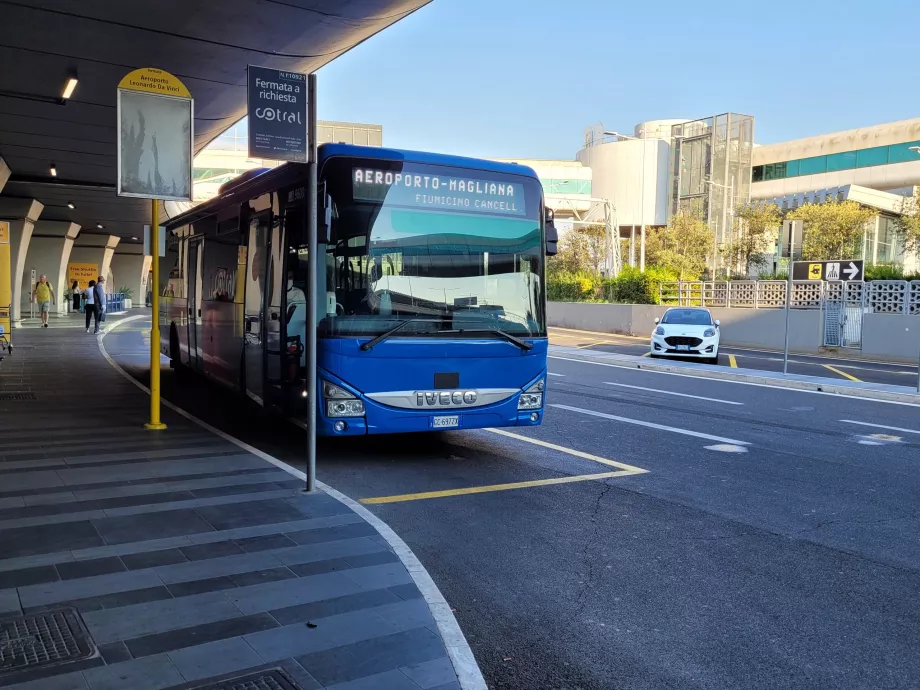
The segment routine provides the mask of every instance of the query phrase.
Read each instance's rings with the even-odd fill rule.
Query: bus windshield
[[[544,244],[541,228],[541,193],[538,181],[529,177],[422,164],[333,159],[324,166],[323,178],[333,203],[333,220],[326,261],[326,315],[320,331],[326,335],[378,335],[411,318],[399,331],[399,335],[437,334],[442,331],[497,329],[516,336],[545,336],[543,269]]]

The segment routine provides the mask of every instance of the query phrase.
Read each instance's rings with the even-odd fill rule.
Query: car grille
[[[684,336],[671,336],[665,338],[665,342],[670,346],[674,346],[685,345],[693,347],[699,346],[702,342],[700,338]]]

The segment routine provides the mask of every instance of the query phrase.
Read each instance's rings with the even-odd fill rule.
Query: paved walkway
[[[147,397],[105,361],[92,334],[50,328],[16,330],[14,355],[0,362],[0,687],[35,690],[157,690],[165,688],[333,688],[337,690],[458,690],[460,685],[431,611],[404,565],[379,533],[348,506],[325,493],[303,494],[300,479],[165,409],[166,432],[144,431]],[[256,672],[255,681],[216,682]]]

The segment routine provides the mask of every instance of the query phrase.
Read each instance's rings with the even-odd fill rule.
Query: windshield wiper
[[[477,329],[458,329],[439,331],[437,335],[448,334],[479,333],[487,333],[496,335],[515,345],[526,352],[533,348],[533,344],[526,342],[515,336],[496,328],[479,328]]]
[[[409,318],[401,322],[392,328],[384,332],[370,340],[362,344],[359,348],[363,351],[369,351],[376,345],[382,342],[407,325],[411,323],[426,320],[422,318]]]

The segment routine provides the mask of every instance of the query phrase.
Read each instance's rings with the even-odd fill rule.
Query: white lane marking
[[[714,444],[716,445],[705,446],[706,449],[720,452],[733,453],[746,453],[747,451],[746,447],[730,444]]]
[[[317,488],[347,506],[378,531],[381,536],[392,548],[422,594],[435,620],[441,637],[463,690],[486,690],[486,684],[470,647],[454,615],[453,610],[426,569],[405,542],[383,521],[359,503],[322,482],[316,481]],[[161,404],[212,433],[273,465],[302,481],[306,480],[305,473],[216,428],[161,397]],[[97,344],[103,356],[113,368],[127,380],[149,395],[151,390],[135,379],[127,372],[109,355],[104,346],[103,339],[114,327],[143,316],[136,316],[117,322],[106,328],[97,337]]]
[[[659,393],[713,402],[732,405],[744,405],[744,403],[713,398],[664,390],[626,384],[611,382],[604,382],[609,385],[645,391]]]
[[[550,376],[563,377],[566,375],[562,374],[553,372],[548,372],[549,377]]]
[[[920,434],[920,430],[915,430],[892,426],[869,423],[854,420],[844,419],[840,420],[840,422],[864,426],[877,428],[915,434]]]
[[[486,428],[484,430],[495,434],[500,435],[536,445],[557,451],[570,455],[621,469],[628,473],[633,474],[647,473],[649,471],[644,469],[591,454],[511,432],[502,429]]]
[[[695,437],[718,442],[739,445],[751,445],[747,442],[703,433],[676,427],[672,427],[655,423],[614,415],[561,404],[550,404],[551,407],[557,408],[626,423],[669,432]]]
[[[841,398],[857,402],[878,403],[912,407],[920,407],[920,403],[916,403],[888,400],[865,398],[837,393],[796,388],[778,385],[741,381],[725,378],[709,378],[704,376],[661,371],[645,368],[640,369],[635,366],[602,362],[597,362],[585,359],[578,359],[553,355],[548,355],[548,359],[555,359],[565,361],[638,371],[640,373],[646,373],[675,376],[718,383],[723,383],[781,390],[792,392],[804,393]]]

